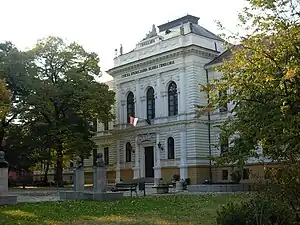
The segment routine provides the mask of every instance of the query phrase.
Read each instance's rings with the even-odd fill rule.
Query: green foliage
[[[95,145],[92,138],[95,133],[91,122],[98,118],[101,121],[113,119],[111,108],[114,103],[114,93],[108,89],[107,85],[96,82],[94,77],[99,76],[100,69],[98,65],[99,59],[95,53],[86,52],[83,47],[75,43],[66,44],[62,39],[55,37],[49,37],[45,39],[40,40],[32,50],[28,52],[32,59],[30,74],[30,84],[27,85],[32,95],[27,95],[22,105],[27,111],[21,116],[23,124],[28,124],[31,128],[42,131],[38,136],[49,149],[55,150],[56,156],[57,180],[62,184],[62,177],[63,155],[68,156],[79,155],[85,158],[89,156]]]
[[[242,177],[242,173],[240,169],[238,169],[234,170],[231,174],[231,178],[233,182],[238,183],[241,181]]]
[[[227,153],[218,158],[217,162],[224,164],[228,163],[242,165],[250,157],[258,157],[256,149],[262,147],[264,156],[269,157],[274,160],[294,160],[300,152],[299,132],[300,88],[300,51],[299,47],[300,39],[300,12],[299,1],[269,0],[249,0],[250,5],[240,16],[241,21],[240,25],[250,32],[247,37],[236,36],[236,40],[240,41],[239,45],[229,49],[232,53],[230,58],[225,60],[221,66],[216,69],[222,73],[221,79],[216,79],[201,89],[209,92],[209,105],[201,108],[201,113],[206,113],[216,109],[227,103],[231,103],[235,106],[230,112],[230,117],[220,127],[222,131],[222,136],[231,138],[231,144]],[[226,96],[219,97],[218,93],[229,90]]]
[[[12,165],[16,164],[13,156],[17,154],[30,156],[33,161],[52,164],[54,155],[56,157],[57,179],[62,184],[62,169],[65,160],[69,160],[75,155],[79,155],[84,158],[88,158],[95,145],[91,138],[95,135],[95,129],[91,123],[98,119],[100,121],[111,121],[114,117],[111,108],[114,103],[114,92],[110,90],[107,85],[96,82],[95,77],[99,77],[100,69],[98,65],[99,59],[96,53],[85,51],[83,47],[75,43],[66,43],[59,37],[49,37],[38,41],[34,48],[26,52],[21,52],[10,42],[0,44],[0,79],[5,80],[7,86],[11,91],[12,108],[10,114],[0,122],[0,141],[6,136],[10,139],[6,149],[10,149]],[[15,136],[14,128],[9,135],[9,125],[16,117],[23,126],[17,128],[20,132],[20,137]],[[16,140],[11,139],[14,135]]]
[[[13,44],[9,42],[0,43],[0,79],[5,82],[5,87],[10,91],[10,95],[9,99],[10,103],[10,107],[5,110],[5,115],[1,117],[0,128],[0,142],[2,142],[4,138],[7,134],[9,126],[23,111],[22,103],[23,103],[25,97],[29,94],[29,90],[27,89],[27,85],[29,82],[28,77],[28,73],[30,70],[30,55],[19,51]],[[7,104],[8,97],[6,101]]]
[[[300,222],[300,163],[298,162],[287,164],[283,163],[277,167],[269,168],[266,173],[268,185],[262,188],[258,189],[260,194],[267,199],[276,199],[281,205],[285,205],[293,215],[296,219],[298,225]]]
[[[292,214],[291,211],[286,208],[285,205],[280,204],[280,202],[258,198],[259,197],[254,197],[253,199],[245,201],[241,203],[229,203],[225,205],[219,210],[217,211],[217,215],[216,220],[218,225],[279,225],[290,225],[295,224],[295,219]]]
[[[7,88],[3,80],[0,79],[0,119],[1,119],[5,118],[9,111],[11,106],[11,93]]]

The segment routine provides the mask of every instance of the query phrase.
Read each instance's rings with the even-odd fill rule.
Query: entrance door
[[[146,178],[149,177],[153,178],[154,176],[154,168],[153,170],[154,164],[154,155],[153,146],[149,147],[145,147],[145,176]]]

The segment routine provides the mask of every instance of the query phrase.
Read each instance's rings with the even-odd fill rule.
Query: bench
[[[145,190],[145,182],[141,179],[134,179],[133,181],[118,183],[116,183],[114,187],[110,190],[114,192],[123,191],[130,191],[132,197],[132,192],[135,192],[137,197],[137,189],[138,187],[139,191],[143,191],[144,192],[144,196],[146,195]]]

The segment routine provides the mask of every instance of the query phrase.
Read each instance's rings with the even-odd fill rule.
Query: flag
[[[136,126],[138,121],[138,118],[137,118],[130,116],[130,124],[133,124],[131,125]]]

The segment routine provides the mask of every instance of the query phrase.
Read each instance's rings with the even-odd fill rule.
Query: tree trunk
[[[61,141],[59,141],[57,145],[56,154],[57,152],[56,169],[56,184],[60,187],[64,186],[63,185],[63,170],[62,166],[63,168],[62,162],[63,164],[63,152],[62,154],[63,147]]]
[[[46,168],[45,167],[45,172],[43,180],[43,182],[47,183],[48,181],[48,177],[49,165],[49,161],[47,161]]]

